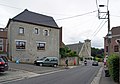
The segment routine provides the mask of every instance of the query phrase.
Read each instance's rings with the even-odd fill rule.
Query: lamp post
[[[102,17],[98,16],[99,19],[107,19],[108,21],[108,32],[107,36],[108,44],[108,56],[110,56],[110,45],[112,36],[110,35],[112,34],[110,30],[110,16],[108,8],[108,6],[104,5],[99,5],[99,7],[107,7],[107,12],[100,12],[98,9],[98,15],[100,15],[100,13],[103,13],[107,15],[107,17]]]

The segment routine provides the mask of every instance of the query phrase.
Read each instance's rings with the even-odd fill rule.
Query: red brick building
[[[112,35],[112,36],[110,44],[110,54],[115,53],[120,53],[120,26],[116,26],[118,27],[114,27],[111,29]],[[108,41],[107,37],[108,36],[104,37],[104,48],[105,56],[108,55]]]
[[[0,54],[3,53],[1,54],[6,54],[7,52],[7,31],[5,29],[1,28],[0,29]]]

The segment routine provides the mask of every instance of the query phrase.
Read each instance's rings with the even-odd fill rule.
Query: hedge
[[[112,77],[115,82],[119,82],[119,55],[117,54],[111,54],[113,55],[109,56],[107,62],[110,76]]]

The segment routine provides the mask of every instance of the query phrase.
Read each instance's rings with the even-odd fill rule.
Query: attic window
[[[19,27],[19,34],[24,34],[24,28],[23,27]]]
[[[44,30],[44,36],[49,36],[49,31],[48,30]]]
[[[38,28],[35,28],[35,34],[38,34]]]

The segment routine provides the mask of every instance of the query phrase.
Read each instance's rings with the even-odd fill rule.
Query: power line
[[[94,35],[92,39],[91,40],[95,37],[105,24],[108,20],[104,22],[104,23]]]
[[[94,35],[102,24],[104,20],[102,20],[102,21],[99,25],[97,29],[96,29],[92,35],[93,37]],[[102,16],[103,18],[104,16],[105,15]],[[105,17],[106,17],[107,16],[105,16]]]
[[[104,21],[103,19],[102,21],[99,25],[97,29],[96,29],[92,35],[92,38],[94,36],[97,31]]]
[[[97,10],[90,12],[78,15],[68,17],[59,19],[55,19],[58,20],[62,20],[69,19],[77,17],[82,16],[93,13],[97,11]]]
[[[3,4],[0,4],[2,6],[8,7],[16,9],[23,10],[22,8],[19,8],[7,5]]]
[[[98,11],[99,9],[97,0],[96,1],[96,4]]]

